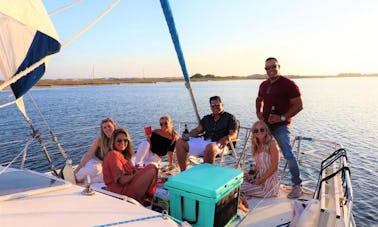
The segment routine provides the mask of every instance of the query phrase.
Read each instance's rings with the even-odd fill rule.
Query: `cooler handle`
[[[181,196],[181,207],[182,221],[186,221],[190,224],[196,224],[198,220],[199,205],[199,201],[197,199],[196,202],[196,217],[195,221],[190,221],[184,218],[183,218],[184,202],[184,198],[185,197]]]

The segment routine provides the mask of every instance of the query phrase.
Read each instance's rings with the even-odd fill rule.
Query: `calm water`
[[[33,89],[31,93],[33,97],[27,96],[25,101],[29,114],[37,128],[48,138],[48,128],[56,133],[62,145],[73,159],[77,163],[86,149],[82,147],[90,144],[98,132],[98,128],[91,128],[98,125],[101,119],[110,116],[114,118],[120,126],[128,127],[137,145],[143,138],[143,126],[149,124],[156,128],[160,115],[169,114],[176,121],[196,121],[189,94],[182,83],[159,83],[155,84],[143,84],[88,87],[68,87]],[[296,80],[303,93],[304,110],[295,117],[292,126],[292,134],[326,139],[342,143],[348,152],[351,165],[355,199],[354,211],[356,216],[356,221],[359,226],[372,226],[378,223],[376,207],[378,202],[377,165],[376,167],[378,146],[376,142],[378,131],[378,119],[375,115],[378,111],[378,89],[376,89],[378,78],[340,78],[318,79],[300,79]],[[201,117],[209,112],[208,98],[213,95],[220,95],[223,99],[226,111],[233,112],[244,126],[249,126],[256,120],[254,104],[258,87],[261,80],[210,82],[191,83]],[[19,112],[12,106],[0,110],[0,145],[10,140],[24,140],[30,133],[30,129]],[[23,147],[17,146],[10,151],[0,147],[0,163],[8,161],[21,151]],[[46,164],[42,157],[29,167],[41,171],[47,171]],[[67,130],[89,128],[86,133],[80,131],[73,135],[66,134]],[[36,102],[43,114],[43,120],[34,109],[32,99]],[[5,96],[7,92],[0,92],[0,98]],[[49,125],[45,125],[44,118]]]

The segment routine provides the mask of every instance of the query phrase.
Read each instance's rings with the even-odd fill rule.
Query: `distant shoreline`
[[[41,86],[45,87],[54,86],[75,86],[98,85],[126,84],[141,83],[148,83],[171,82],[184,82],[184,78],[174,77],[165,77],[161,78],[105,78],[83,79],[42,79],[37,82],[36,86]],[[266,75],[260,74],[256,74],[249,76],[227,76],[223,77],[211,75],[206,75],[196,74],[190,78],[191,82],[219,81],[234,80],[261,80],[266,79]],[[327,78],[331,78],[354,77],[378,77],[378,74],[341,74],[334,76],[304,76],[288,75],[287,77],[294,79]],[[4,82],[0,80],[0,83]]]

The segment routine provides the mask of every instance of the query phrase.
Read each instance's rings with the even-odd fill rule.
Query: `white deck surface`
[[[82,195],[83,188],[75,185],[67,185],[54,191],[45,192],[40,192],[36,194],[26,195],[22,198],[4,201],[0,201],[0,226],[4,227],[7,226],[96,226],[118,222],[128,222],[128,227],[131,224],[135,226],[178,226],[173,220],[165,220],[160,217],[152,218],[147,220],[144,218],[160,215],[160,214],[151,210],[147,209],[142,206],[132,204],[128,202],[108,196],[98,192],[91,196]],[[142,221],[130,222],[137,219],[145,219]],[[116,226],[124,226],[127,224],[122,224]]]
[[[293,207],[294,199],[288,199],[287,196],[291,189],[290,186],[281,185],[279,195],[278,197],[261,199],[263,198],[253,198],[247,201],[251,210],[249,214],[243,219],[237,219],[231,224],[234,226],[253,226],[260,227],[278,226],[287,223],[291,221],[293,217]],[[310,199],[311,194],[310,192],[304,194],[300,199]]]

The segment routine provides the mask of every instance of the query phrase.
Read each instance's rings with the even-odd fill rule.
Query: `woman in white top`
[[[111,147],[111,138],[112,134],[116,127],[115,121],[111,118],[107,118],[102,120],[100,126],[100,134],[93,142],[88,152],[84,155],[79,164],[74,171],[77,183],[82,183],[85,179],[89,175],[92,183],[103,182],[102,163],[105,156]]]

